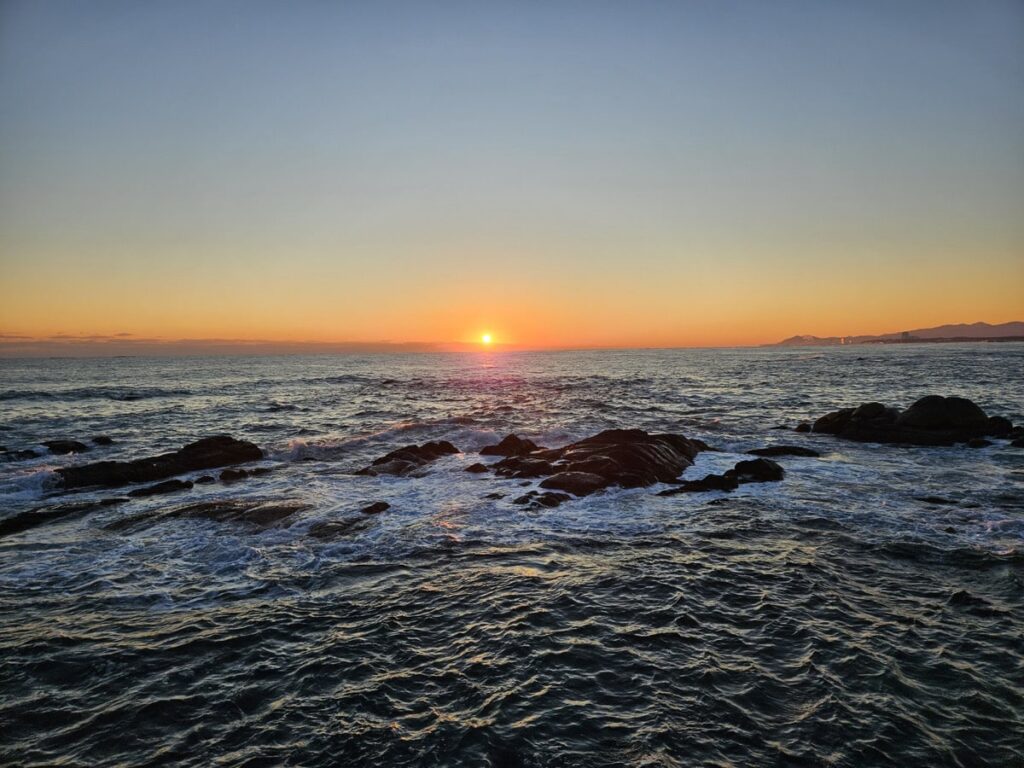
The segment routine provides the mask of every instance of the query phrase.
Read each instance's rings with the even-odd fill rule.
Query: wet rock
[[[955,505],[958,503],[954,500],[936,496],[926,496],[922,497],[915,497],[915,500],[934,505]]]
[[[46,523],[78,517],[97,510],[128,501],[122,498],[114,498],[97,501],[60,504],[49,507],[32,509],[0,520],[0,537],[11,535],[25,531]]]
[[[1011,441],[1009,445],[1016,448],[1024,448],[1024,438],[1018,438],[1012,441]]]
[[[772,427],[770,428],[773,430],[779,430],[788,431],[790,428],[785,424],[779,424]]]
[[[368,515],[378,514],[387,510],[390,508],[390,503],[379,501],[370,504],[364,507],[359,511],[363,514]]]
[[[725,474],[735,476],[739,483],[755,483],[780,481],[784,478],[785,472],[779,464],[769,459],[762,458],[751,460],[741,461]]]
[[[132,498],[145,497],[176,492],[191,489],[193,485],[192,481],[169,480],[147,487],[136,489],[128,493],[128,496]]]
[[[487,500],[498,500],[504,498],[505,494],[497,492],[486,494],[483,498]]]
[[[71,453],[83,453],[88,451],[89,447],[83,443],[73,440],[50,440],[42,443],[52,454],[63,455]]]
[[[956,533],[957,529],[952,526],[948,526],[942,530],[947,533]]]
[[[239,481],[248,477],[250,473],[243,469],[228,468],[224,470],[219,474],[219,478],[222,483],[231,483]]]
[[[812,428],[811,424],[805,422],[798,424],[794,431],[800,433],[807,433],[811,432]]]
[[[922,445],[948,445],[998,433],[1006,433],[1009,422],[998,417],[993,422],[980,407],[965,398],[931,395],[920,399],[901,414],[896,408],[888,408],[880,403],[867,403],[855,408],[845,408],[819,418],[813,425],[813,432],[834,435],[846,439],[864,442],[895,443]]]
[[[1004,438],[1010,435],[1013,430],[1013,426],[1009,419],[999,416],[989,417],[988,432],[989,436]]]
[[[310,527],[309,534],[314,538],[321,540],[331,540],[364,530],[370,526],[365,518],[351,518],[341,520],[317,522]]]
[[[540,488],[567,491],[577,496],[584,496],[601,489],[608,485],[607,480],[600,475],[588,472],[570,471],[557,473],[547,478],[540,483]]]
[[[739,482],[735,476],[729,475],[712,474],[698,480],[682,481],[676,487],[659,492],[657,496],[670,496],[684,493],[714,491],[731,491],[738,488]]]
[[[426,443],[421,446],[409,445],[391,452],[377,459],[369,466],[360,470],[355,474],[373,476],[383,474],[406,475],[445,455],[461,453],[458,449],[448,441],[435,441]]]
[[[257,446],[247,441],[238,440],[226,435],[219,435],[194,442],[175,452],[126,462],[110,461],[60,468],[55,471],[61,477],[64,487],[68,489],[89,486],[115,487],[132,483],[154,482],[188,472],[211,469],[254,461],[262,458],[262,453]]]
[[[551,474],[555,471],[551,463],[543,459],[527,457],[509,457],[493,465],[498,476],[516,478],[530,478],[543,477]]]
[[[184,519],[193,518],[209,519],[219,522],[247,523],[260,527],[269,527],[286,520],[298,512],[308,509],[311,505],[296,501],[271,501],[252,499],[230,499],[214,501],[202,502],[179,508],[160,517]]]
[[[799,446],[783,445],[776,445],[751,450],[746,453],[753,455],[768,457],[788,456],[811,457],[819,457],[820,453],[811,449]]]
[[[972,438],[967,441],[966,445],[970,448],[975,448],[975,449],[987,447],[993,445],[993,442],[984,438]]]
[[[508,457],[511,456],[524,456],[537,450],[544,450],[528,439],[519,438],[516,434],[510,434],[501,440],[498,444],[484,447],[480,451],[480,455],[491,455]]]
[[[111,437],[104,435],[99,435],[91,438],[92,443],[99,446],[107,446],[112,445],[114,441]]]
[[[215,477],[208,475],[204,475],[195,479],[194,482],[196,484],[210,484],[216,482]]]
[[[478,462],[466,467],[465,471],[473,473],[483,473],[487,472],[489,468],[484,464]]]
[[[29,460],[33,458],[37,458],[41,455],[34,450],[28,449],[23,450],[9,451],[0,454],[0,461],[9,462]]]
[[[536,491],[531,491],[526,494],[515,499],[513,503],[520,505],[526,505],[533,509],[540,508],[554,508],[564,502],[573,499],[569,494],[550,491],[543,493]]]

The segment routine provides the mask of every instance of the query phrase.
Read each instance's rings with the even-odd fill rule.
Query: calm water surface
[[[87,454],[0,463],[0,517],[111,493],[60,494],[51,470],[77,461],[147,456],[217,432],[250,439],[265,449],[269,474],[231,485],[214,484],[79,515],[0,539],[0,763],[17,765],[758,766],[1024,766],[1024,452],[1001,441],[985,449],[878,446],[772,430],[870,399],[903,406],[929,393],[966,395],[988,410],[1024,424],[1024,344],[968,344],[802,349],[230,358],[0,361],[0,445],[22,450],[47,439],[110,435],[116,444]],[[537,513],[512,504],[522,482],[463,472],[480,448],[513,431],[552,447],[608,427],[636,427],[700,437],[724,452],[702,454],[687,478],[730,467],[748,449],[782,441],[813,446],[823,457],[782,459],[786,480],[723,493],[655,497],[658,488],[614,490]],[[119,528],[118,520],[202,500],[239,497],[304,502],[308,509],[265,531],[242,524],[176,518]],[[358,478],[352,472],[395,446],[447,438],[463,450],[416,478]],[[318,522],[362,518],[347,535],[323,542],[309,533]],[[392,508],[370,519],[357,510],[379,499]]]

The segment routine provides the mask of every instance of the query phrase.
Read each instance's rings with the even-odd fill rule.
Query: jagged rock
[[[191,489],[193,485],[192,481],[168,480],[148,487],[136,489],[128,493],[128,496],[133,498],[164,494]]]
[[[948,445],[994,434],[1008,434],[1013,430],[1008,421],[999,417],[989,418],[980,407],[965,398],[931,395],[920,399],[901,414],[896,408],[888,408],[880,403],[867,403],[855,408],[845,408],[819,418],[813,425],[813,432],[834,435],[846,439],[864,442],[899,443],[922,445]]]
[[[129,501],[124,498],[114,498],[97,501],[60,504],[50,507],[34,509],[8,517],[0,521],[0,537],[15,534],[55,520],[68,519],[75,517],[103,508]]]
[[[100,486],[113,487],[134,483],[152,482],[193,471],[211,469],[258,460],[263,454],[256,445],[223,434],[194,442],[175,452],[126,462],[107,461],[90,464],[59,468],[56,472],[62,480],[64,487],[69,489],[87,486]]]
[[[747,452],[748,454],[766,457],[790,456],[809,457],[819,457],[820,453],[811,449],[799,446],[781,445],[776,445],[763,448],[753,449]]]
[[[367,515],[378,514],[390,508],[390,503],[379,501],[370,504],[362,508],[360,512]]]
[[[442,456],[460,453],[459,449],[447,441],[426,442],[423,446],[409,445],[391,452],[373,461],[371,465],[360,470],[355,474],[374,476],[381,474],[406,475],[420,468]]]
[[[527,505],[531,508],[552,508],[556,507],[565,501],[571,500],[571,496],[565,493],[560,493],[551,491],[543,493],[536,491],[531,491],[526,494],[515,499],[513,503],[521,505]]]
[[[780,465],[770,459],[758,458],[760,459],[740,461],[731,469],[720,475],[712,474],[698,480],[679,482],[676,487],[659,492],[658,496],[670,496],[682,493],[710,491],[733,491],[741,484],[779,481],[783,479],[785,473]]]
[[[494,465],[495,473],[502,477],[521,478],[530,478],[543,477],[551,474],[555,471],[550,461],[538,458],[513,456],[505,458]]]
[[[83,453],[88,451],[89,447],[83,443],[73,440],[50,440],[42,443],[52,454],[63,455],[71,453]]]
[[[587,495],[603,488],[608,485],[608,481],[600,475],[588,472],[571,471],[557,473],[547,478],[540,483],[540,488],[567,491],[577,496]]]
[[[675,487],[659,492],[658,496],[670,496],[682,493],[713,491],[732,491],[738,487],[739,482],[735,476],[727,474],[710,474],[704,478],[690,481],[682,481]]]
[[[508,457],[511,456],[524,456],[536,450],[544,450],[528,439],[519,438],[516,434],[510,434],[501,440],[498,444],[485,447],[480,450],[480,455],[491,455]]]
[[[487,465],[478,462],[466,467],[465,471],[473,473],[484,473],[488,471]]]

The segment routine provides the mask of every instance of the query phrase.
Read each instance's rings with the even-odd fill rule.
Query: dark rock
[[[781,445],[776,445],[763,448],[754,449],[747,452],[752,455],[767,457],[789,456],[812,457],[819,457],[820,453],[811,449],[799,446]]]
[[[957,532],[956,528],[955,528],[951,526],[948,526],[942,530],[947,533],[955,533]]]
[[[923,497],[915,497],[915,500],[930,504],[939,505],[956,505],[957,501],[935,496],[927,496]]]
[[[753,483],[781,481],[784,477],[785,473],[783,469],[778,463],[766,458],[760,458],[752,460],[740,461],[730,470],[726,472],[726,476],[732,475],[736,477],[739,483]]]
[[[1024,437],[1018,438],[1010,442],[1010,447],[1020,448],[1024,448]]]
[[[193,485],[192,481],[168,480],[148,487],[136,489],[128,493],[129,497],[133,498],[164,494],[191,489]]]
[[[37,458],[41,455],[34,450],[28,449],[13,451],[8,451],[0,454],[0,461],[8,462],[28,460],[28,459]]]
[[[866,403],[854,409],[846,408],[823,416],[814,423],[813,432],[833,434],[845,439],[864,442],[895,443],[922,445],[948,445],[998,433],[1006,433],[1009,422],[998,417],[990,419],[979,406],[964,398],[932,395],[920,399],[904,412],[875,403]]]
[[[65,488],[74,488],[88,486],[101,486],[112,487],[135,483],[152,482],[193,471],[213,469],[262,459],[262,453],[258,447],[250,442],[238,440],[226,435],[219,435],[192,443],[175,452],[127,462],[108,461],[56,469],[56,473],[61,477]]]
[[[0,453],[4,453],[8,451],[7,450],[6,446],[4,446],[0,445]]]
[[[682,493],[713,491],[732,491],[738,487],[739,482],[735,476],[726,474],[724,475],[712,474],[698,480],[683,481],[675,487],[659,492],[658,496],[670,496]]]
[[[799,424],[795,427],[795,431],[799,433],[807,433],[811,432],[812,428],[811,424],[805,422]]]
[[[527,505],[531,508],[552,508],[556,507],[565,501],[571,500],[571,496],[564,493],[559,493],[551,491],[543,493],[536,491],[530,491],[530,492],[514,500],[513,503],[521,505]]]
[[[465,468],[465,471],[473,473],[483,473],[488,471],[488,466],[482,463],[477,462]]]
[[[427,442],[423,446],[409,445],[391,452],[373,461],[371,465],[360,470],[355,474],[374,476],[381,474],[406,475],[445,455],[456,454],[460,452],[454,445],[446,441]]]
[[[194,484],[210,484],[215,482],[215,477],[208,475],[204,475],[195,479]]]
[[[493,468],[498,476],[516,478],[530,478],[543,477],[551,474],[555,471],[551,463],[543,459],[527,457],[508,457],[496,463]]]
[[[17,514],[0,520],[0,537],[11,535],[25,531],[46,523],[66,519],[72,519],[96,510],[125,502],[126,498],[104,499],[97,502],[84,502],[61,504],[45,508],[38,508]]]
[[[364,518],[351,518],[335,521],[326,521],[314,523],[309,530],[311,536],[320,540],[331,540],[366,529],[371,524]]]
[[[243,469],[238,469],[230,468],[222,471],[219,476],[220,481],[224,483],[232,483],[243,479],[249,476],[249,472]]]
[[[235,522],[246,523],[262,527],[268,527],[285,520],[298,512],[310,508],[308,504],[295,501],[263,501],[255,499],[230,499],[197,503],[174,510],[161,516],[169,518],[200,518],[223,522]]]
[[[486,494],[483,498],[487,500],[498,500],[504,498],[505,494],[497,492]]]
[[[508,457],[511,456],[524,456],[534,451],[544,450],[528,439],[523,439],[514,434],[510,434],[501,440],[498,444],[484,447],[480,451],[480,455],[491,455]]]
[[[790,428],[785,424],[779,424],[772,427],[770,428],[773,430],[783,430],[788,431]]]
[[[104,446],[108,446],[114,443],[113,439],[108,436],[104,435],[94,436],[91,440],[95,445]]]
[[[606,479],[600,475],[588,472],[572,471],[565,471],[553,475],[540,482],[540,488],[567,491],[577,496],[583,496],[605,487],[608,483]]]
[[[379,501],[370,504],[362,508],[360,512],[367,515],[378,514],[390,508],[390,503]]]
[[[969,439],[966,444],[970,448],[982,448],[987,447],[993,445],[993,442],[984,438],[977,437]]]
[[[1004,438],[1010,435],[1013,430],[1013,426],[1009,419],[999,416],[991,416],[988,421],[988,433],[990,436]]]
[[[63,455],[71,453],[81,453],[89,451],[89,447],[83,443],[73,440],[50,440],[42,443],[52,454]]]

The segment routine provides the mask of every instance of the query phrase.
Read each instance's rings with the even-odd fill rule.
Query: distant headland
[[[767,346],[832,346],[856,344],[942,343],[949,342],[991,342],[1024,341],[1024,322],[1016,321],[999,324],[992,324],[981,322],[969,324],[952,324],[879,335],[841,336],[821,337],[810,335],[797,335]]]

